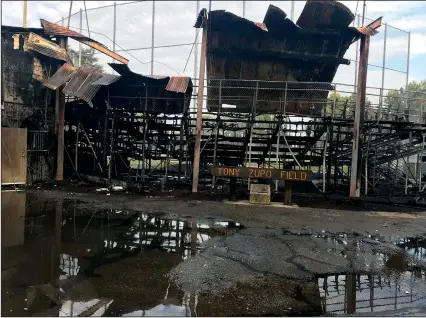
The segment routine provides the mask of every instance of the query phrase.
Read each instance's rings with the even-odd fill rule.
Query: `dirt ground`
[[[221,197],[219,201],[214,201],[212,196],[200,194],[194,196],[190,194],[163,193],[155,196],[150,194],[135,194],[123,192],[97,193],[95,188],[79,188],[67,186],[68,187],[36,188],[27,189],[27,193],[33,193],[43,199],[69,199],[80,201],[84,208],[88,210],[105,209],[125,209],[142,212],[167,214],[171,216],[207,218],[212,217],[220,217],[233,220],[251,228],[277,228],[291,231],[297,233],[315,233],[323,231],[336,234],[341,233],[357,233],[361,235],[376,233],[386,236],[413,237],[426,237],[426,208],[413,207],[373,203],[353,202],[346,200],[328,200],[314,196],[310,198],[306,196],[301,197],[295,196],[292,206],[285,206],[279,202],[274,202],[271,206],[252,205],[243,199],[233,203]]]

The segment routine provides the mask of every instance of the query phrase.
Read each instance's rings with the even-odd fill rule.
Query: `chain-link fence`
[[[267,81],[223,79],[210,79],[205,87],[203,102],[203,113],[215,113],[221,115],[235,113],[240,117],[259,116],[278,113],[290,115],[318,117],[330,117],[336,119],[344,119],[353,120],[355,110],[356,98],[354,85],[337,83],[301,82]],[[383,89],[379,87],[366,87],[365,120],[403,121],[417,123],[425,123],[426,109],[426,93],[413,91],[407,91],[403,89]],[[192,104],[196,104],[197,96],[193,93]]]

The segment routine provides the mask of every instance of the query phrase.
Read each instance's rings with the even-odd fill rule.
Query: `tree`
[[[95,70],[99,72],[103,72],[103,68],[102,65],[98,64],[98,60],[99,60],[95,55],[95,50],[92,48],[82,48],[81,51],[81,66],[87,67]],[[68,53],[74,65],[78,65],[79,57],[79,52],[74,50],[69,46],[68,47]]]
[[[384,101],[387,105],[387,109],[392,113],[399,113],[404,112],[408,116],[409,116],[408,120],[412,121],[425,120],[426,104],[426,80],[418,81],[412,81],[408,84],[407,91],[402,87],[398,90],[389,91],[386,96]]]
[[[328,96],[326,114],[331,116],[332,112],[332,108],[335,101],[335,116],[343,116],[344,111],[346,113],[345,117],[350,117],[352,112],[355,110],[355,106],[356,102],[355,94],[347,95],[345,96],[333,90]],[[374,117],[374,112],[371,101],[366,97],[365,104],[365,119],[370,119],[368,118]]]

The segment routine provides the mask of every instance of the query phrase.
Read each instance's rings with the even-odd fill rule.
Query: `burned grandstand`
[[[353,12],[336,1],[308,1],[295,24],[279,7],[270,5],[262,22],[254,22],[222,10],[200,10],[195,27],[203,30],[203,38],[200,74],[198,79],[181,76],[144,75],[133,72],[128,65],[128,60],[95,41],[65,27],[43,20],[41,29],[9,28],[10,35],[25,34],[27,50],[44,55],[54,56],[55,64],[49,73],[37,78],[38,86],[52,98],[47,108],[57,119],[50,129],[59,151],[49,147],[47,152],[56,157],[56,180],[62,180],[62,174],[57,172],[63,166],[65,175],[108,185],[119,184],[142,191],[157,189],[189,187],[195,172],[202,187],[247,189],[247,184],[256,180],[240,179],[229,184],[229,178],[211,175],[210,168],[214,166],[251,167],[273,169],[289,169],[314,172],[313,176],[299,187],[301,191],[336,192],[348,194],[354,170],[358,192],[376,195],[385,193],[416,194],[424,191],[425,99],[416,95],[397,103],[385,98],[383,91],[367,90],[365,82],[369,37],[375,35],[381,24],[380,18],[366,26],[352,28]],[[102,73],[89,68],[73,66],[60,42],[68,37],[75,39],[113,58],[117,62],[108,64],[115,74]],[[350,46],[360,39],[361,47],[358,87],[332,83],[338,69],[351,63],[344,56]],[[283,181],[269,180],[277,192],[284,187]],[[52,54],[52,44],[41,46],[40,36],[45,41],[58,42]],[[347,97],[338,100],[332,93],[339,93]],[[189,106],[197,104],[197,115]],[[60,110],[62,106],[65,116],[61,122]]]

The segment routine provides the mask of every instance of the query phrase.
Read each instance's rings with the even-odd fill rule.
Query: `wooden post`
[[[65,106],[65,96],[62,92],[62,86],[57,88],[56,92],[55,115],[55,128],[57,136],[57,151],[56,174],[56,181],[63,181],[63,169],[64,147],[64,128]],[[58,43],[61,48],[67,48],[67,37],[58,37]],[[59,64],[58,69],[62,66]]]
[[[286,180],[285,183],[284,203],[286,205],[291,205],[292,203],[292,181]]]
[[[362,156],[361,149],[361,138],[363,133],[364,115],[365,106],[366,84],[367,78],[368,58],[369,52],[370,36],[364,35],[361,36],[360,55],[359,70],[358,75],[355,113],[353,139],[352,151],[351,174],[350,193],[350,197],[355,198],[360,196],[361,176],[361,160]]]
[[[199,83],[197,101],[197,113],[196,124],[195,139],[194,154],[193,173],[193,177],[192,192],[197,194],[198,188],[199,171],[200,157],[201,135],[202,129],[202,117],[203,99],[204,87],[205,71],[206,63],[207,41],[207,18],[203,17],[203,26],[202,42],[200,63],[199,78]]]

